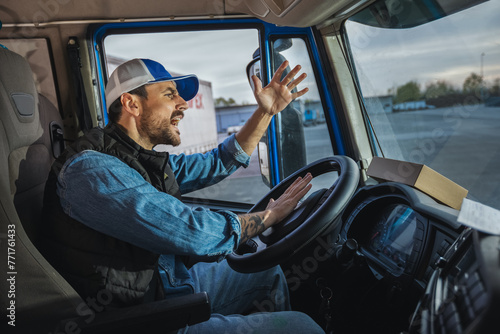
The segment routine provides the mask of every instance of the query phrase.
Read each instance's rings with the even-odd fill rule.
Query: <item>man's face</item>
[[[146,86],[147,95],[147,99],[141,99],[142,103],[142,112],[140,122],[138,125],[139,134],[144,138],[148,138],[150,142],[153,146],[160,144],[164,144],[177,146],[181,143],[180,132],[178,128],[178,124],[182,119],[184,115],[184,111],[189,107],[186,102],[178,93],[175,84],[170,81],[168,82],[157,83]]]

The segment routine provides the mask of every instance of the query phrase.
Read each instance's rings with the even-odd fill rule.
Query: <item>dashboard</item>
[[[363,187],[354,195],[342,214],[342,222],[338,244],[357,244],[356,254],[350,263],[336,264],[332,272],[336,288],[332,293],[337,299],[335,322],[339,333],[422,333],[426,334],[465,333],[498,333],[498,313],[500,309],[500,236],[488,235],[466,227],[457,223],[458,211],[442,205],[414,188],[398,183],[383,183],[376,185]]]
[[[394,275],[398,275],[412,270],[415,264],[414,249],[416,243],[421,243],[423,238],[423,225],[417,221],[417,214],[412,208],[405,204],[388,204],[376,215],[374,225],[369,230],[364,247],[368,254],[379,260],[385,267],[391,270]],[[418,236],[415,234],[418,230]]]
[[[500,306],[500,237],[486,234],[467,228],[462,233],[438,262],[438,267],[434,272],[423,296],[411,319],[409,333],[433,333],[437,334],[454,333],[498,333],[498,313]]]
[[[458,261],[460,269],[450,269],[443,271],[443,259],[451,257],[450,252],[464,233],[465,227],[457,222],[458,211],[441,204],[414,188],[402,184],[389,182],[361,188],[351,199],[341,217],[342,223],[337,244],[353,243],[357,245],[356,254],[349,264],[334,264],[331,281],[336,283],[333,293],[336,298],[336,315],[334,321],[339,333],[439,333],[461,333],[457,328],[465,329],[469,326],[467,322],[486,309],[484,296],[488,294],[485,287],[481,293],[458,300],[451,307],[448,301],[454,296],[451,281],[456,283],[458,272],[463,273],[474,264],[478,263],[474,254],[461,254]],[[469,303],[481,294],[482,309],[468,308],[462,304]],[[436,283],[438,271],[440,282]],[[468,290],[467,286],[461,291]]]
[[[351,239],[356,240],[359,246],[359,251],[367,260],[372,270],[382,276],[386,277],[411,279],[416,284],[423,288],[428,282],[433,272],[436,268],[435,263],[442,256],[460,234],[463,228],[460,224],[456,223],[457,211],[436,202],[416,189],[397,183],[384,183],[379,185],[362,188],[352,199],[343,216],[344,222],[341,237],[346,240]]]

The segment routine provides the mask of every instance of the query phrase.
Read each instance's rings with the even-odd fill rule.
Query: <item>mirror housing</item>
[[[265,185],[271,188],[270,170],[269,159],[269,153],[267,143],[260,141],[258,145],[258,154],[260,171],[262,178],[262,179]]]

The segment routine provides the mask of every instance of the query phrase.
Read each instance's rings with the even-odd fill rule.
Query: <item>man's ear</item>
[[[122,106],[122,113],[128,113],[132,116],[136,116],[136,117],[140,115],[140,104],[139,97],[135,95],[133,95],[129,93],[123,93],[120,98],[120,99]]]

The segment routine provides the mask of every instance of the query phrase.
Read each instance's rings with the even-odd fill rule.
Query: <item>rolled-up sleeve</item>
[[[95,230],[157,253],[163,254],[224,256],[232,252],[238,244],[240,232],[240,225],[237,215],[227,211],[214,212],[203,208],[190,208],[174,197],[157,190],[136,171],[115,157],[93,151],[84,151],[74,156],[65,163],[58,177],[58,193],[64,210],[68,215]]]

